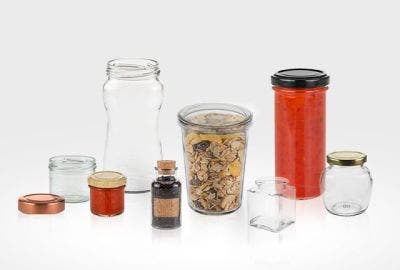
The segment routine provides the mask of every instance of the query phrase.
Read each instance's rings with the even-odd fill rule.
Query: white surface
[[[160,269],[325,269],[399,269],[400,185],[398,173],[399,161],[399,88],[398,77],[399,49],[398,28],[400,24],[397,1],[241,1],[158,1],[36,1],[3,1],[0,5],[0,65],[1,83],[0,184],[0,269],[120,269],[135,266],[156,266]],[[180,133],[176,120],[176,112],[185,105],[196,102],[213,101],[233,102],[247,107],[255,113],[255,124],[251,127],[245,187],[252,185],[255,177],[273,174],[273,97],[268,78],[274,71],[289,67],[317,67],[329,72],[332,81],[328,96],[328,122],[327,150],[354,149],[368,153],[368,164],[375,180],[370,208],[362,215],[351,218],[342,218],[330,215],[322,208],[321,199],[298,202],[297,223],[281,234],[259,231],[246,225],[245,207],[233,214],[220,217],[203,216],[189,210],[184,197],[182,229],[174,231],[155,231],[150,226],[149,194],[127,196],[125,214],[114,218],[101,218],[90,215],[88,203],[69,205],[63,214],[49,217],[21,215],[17,210],[18,195],[48,190],[48,157],[59,154],[85,154],[95,156],[101,165],[105,137],[106,119],[102,101],[102,85],[105,80],[106,61],[118,57],[150,57],[160,61],[166,96],[161,118],[161,130],[165,157],[178,160],[179,167],[183,168]]]

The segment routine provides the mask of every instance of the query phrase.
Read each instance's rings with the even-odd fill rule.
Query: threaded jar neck
[[[96,162],[95,158],[89,156],[69,155],[65,155],[61,156],[55,156],[50,158],[49,161],[49,170],[55,172],[55,171],[64,172],[73,172],[90,170],[94,170],[96,167]]]
[[[111,78],[127,80],[139,80],[158,77],[160,71],[158,62],[154,60],[141,58],[127,58],[125,59],[115,59],[108,62],[107,67],[107,75]]]

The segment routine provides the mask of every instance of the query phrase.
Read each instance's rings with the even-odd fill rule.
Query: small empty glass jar
[[[89,156],[67,155],[62,156],[56,156],[49,159],[49,165],[50,193],[64,197],[67,203],[75,203],[84,202],[89,200],[89,190],[87,184],[87,177],[93,174],[96,168],[96,163],[95,158]]]
[[[294,186],[290,185],[286,178],[278,177],[271,177],[267,178],[262,178],[255,181],[257,185],[247,190],[248,214],[249,225],[258,228],[268,230],[274,232],[278,232],[282,230],[295,222],[296,210],[296,190]]]
[[[323,180],[325,188],[324,199],[324,203],[326,208],[330,213],[341,216],[353,216],[363,213],[369,205],[373,181],[368,168],[363,165],[367,159],[367,155],[363,153],[354,151],[338,151],[329,154],[327,157],[327,161],[329,165],[325,170],[323,176]]]

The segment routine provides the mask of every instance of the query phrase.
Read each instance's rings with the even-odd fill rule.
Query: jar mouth
[[[89,156],[73,155],[62,155],[58,156],[50,157],[49,162],[49,169],[51,170],[72,171],[76,171],[95,168],[96,166],[96,162],[95,158]]]
[[[107,75],[113,78],[124,79],[138,79],[147,77],[152,76],[156,76],[160,73],[159,64],[156,60],[149,59],[143,58],[122,58],[118,59],[113,59],[107,63]]]
[[[283,177],[260,177],[255,180],[255,182],[256,186],[252,187],[253,188],[248,189],[248,192],[253,193],[263,192],[271,196],[280,195],[284,195],[282,194],[288,195],[285,197],[291,197],[295,198],[296,196],[296,188],[289,181],[289,180]]]
[[[199,103],[191,105],[185,107],[178,112],[178,120],[181,126],[188,126],[208,128],[228,129],[230,128],[247,127],[251,123],[253,115],[248,109],[236,105],[223,103]],[[207,119],[207,116],[201,118],[202,115],[213,115],[212,119]]]

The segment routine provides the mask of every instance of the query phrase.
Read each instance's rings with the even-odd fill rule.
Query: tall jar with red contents
[[[328,90],[329,76],[323,71],[312,69],[288,69],[279,71],[272,76],[271,80],[275,94],[275,172],[276,176],[287,178],[291,184],[296,187],[296,199],[310,199],[318,196],[323,192],[323,188],[321,184],[321,175],[324,169],[325,163],[326,107],[326,91]]]

